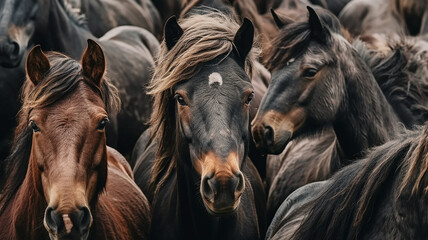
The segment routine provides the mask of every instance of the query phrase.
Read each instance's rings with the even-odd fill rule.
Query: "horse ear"
[[[29,54],[28,55],[26,62],[26,71],[30,80],[31,80],[34,85],[37,85],[42,79],[50,68],[50,64],[48,59],[47,57],[43,52],[39,44],[38,46],[33,47]]]
[[[81,60],[82,68],[84,76],[85,76],[94,81],[98,86],[101,85],[104,73],[105,73],[105,59],[104,54],[101,48],[94,40],[87,39],[88,45],[83,54]]]
[[[280,16],[276,13],[274,9],[271,9],[271,14],[277,27],[280,29],[285,26],[289,24],[294,22],[294,20],[290,18],[284,16]]]
[[[313,8],[309,6],[307,6],[307,7],[309,14],[309,26],[313,37],[323,40],[325,32],[325,30],[321,21],[319,17]]]
[[[164,36],[166,45],[169,51],[170,50],[175,46],[175,45],[183,34],[183,30],[182,29],[177,22],[177,20],[176,16],[171,16],[167,21],[164,28]]]
[[[253,45],[254,33],[254,28],[252,23],[249,19],[245,18],[244,19],[243,23],[241,26],[238,30],[235,36],[233,41],[234,45],[235,46],[239,56],[241,57],[241,59],[245,61],[246,58]]]

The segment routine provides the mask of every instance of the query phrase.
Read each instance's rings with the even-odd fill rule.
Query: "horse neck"
[[[345,76],[346,86],[346,97],[341,106],[333,126],[338,139],[338,143],[348,159],[354,159],[362,156],[364,150],[374,146],[380,145],[392,138],[398,133],[398,119],[392,109],[374,78],[370,70],[357,55],[356,51],[352,51],[352,54],[357,61],[349,63],[343,63],[346,65],[341,69],[349,69],[348,76]]]
[[[58,0],[48,0],[50,3],[46,18],[46,26],[37,26],[35,34],[35,44],[41,44],[42,48],[48,50],[52,50],[62,52],[76,59],[80,58],[87,44],[87,39],[96,39],[88,30],[74,22],[68,15],[64,9],[60,4]]]
[[[5,207],[5,212],[0,216],[0,220],[4,218],[9,226],[10,236],[15,236],[16,239],[48,239],[47,231],[43,228],[43,221],[44,211],[47,206],[46,202],[35,188],[32,175],[31,164],[29,164],[25,179],[14,196]]]

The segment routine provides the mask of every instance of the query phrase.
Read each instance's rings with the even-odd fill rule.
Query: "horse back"
[[[100,194],[94,210],[94,225],[91,231],[93,239],[147,239],[150,226],[150,214],[149,205],[147,199],[138,187],[133,181],[131,169],[125,158],[112,148],[108,148],[108,176],[105,191]]]

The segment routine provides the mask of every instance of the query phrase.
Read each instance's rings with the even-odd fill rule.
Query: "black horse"
[[[319,14],[309,7],[309,20],[291,23],[281,29],[279,35],[274,39],[267,64],[272,73],[272,80],[259,108],[256,118],[252,123],[252,132],[257,145],[268,153],[280,154],[290,141],[307,141],[314,138],[302,148],[310,152],[304,156],[295,154],[293,162],[284,165],[294,174],[278,176],[292,180],[278,181],[280,191],[270,190],[268,201],[268,216],[272,218],[277,208],[290,192],[306,183],[326,179],[335,171],[362,156],[368,148],[382,144],[394,138],[400,129],[399,119],[388,102],[370,70],[358,53],[344,37],[338,20],[334,15],[323,9],[316,10]],[[316,135],[324,132],[334,136],[321,139]],[[301,150],[302,144],[296,143],[296,147]],[[317,158],[307,158],[307,156],[320,156]],[[301,173],[310,173],[302,177]],[[272,193],[277,195],[272,198]],[[294,155],[290,153],[284,156]]]
[[[428,169],[428,125],[415,131],[403,134],[396,139],[376,148],[369,153],[366,158],[344,168],[327,181],[309,184],[297,190],[286,199],[278,211],[268,231],[266,239],[411,239],[427,239],[428,235],[427,206],[428,201],[427,192],[428,181],[426,173]]]
[[[149,89],[154,98],[154,108],[151,119],[152,126],[152,137],[147,133],[142,136],[143,150],[137,162],[134,171],[136,181],[152,201],[152,225],[151,234],[153,239],[260,239],[264,237],[265,227],[265,195],[261,179],[248,155],[250,135],[249,127],[249,111],[254,92],[250,79],[255,57],[252,51],[254,29],[251,22],[245,19],[241,27],[227,16],[219,12],[215,11],[210,13],[189,15],[178,23],[175,17],[169,19],[165,27],[165,40],[162,44],[159,62]],[[151,187],[147,184],[151,180]]]

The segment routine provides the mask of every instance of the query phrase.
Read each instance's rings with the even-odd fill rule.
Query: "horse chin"
[[[214,208],[209,206],[213,204],[210,204],[208,203],[204,200],[203,200],[205,208],[210,215],[217,217],[229,216],[235,214],[239,208],[240,198],[234,203],[234,205],[230,208],[225,209],[225,208],[218,210],[212,209]]]
[[[269,145],[267,147],[267,153],[276,155],[281,154],[284,150],[285,148],[292,139],[293,135],[290,131],[285,131],[279,139],[275,144]]]
[[[60,235],[55,234],[51,233],[49,233],[49,236],[50,240],[87,240],[89,236],[89,231],[84,232],[86,233],[80,234],[74,234]]]
[[[23,55],[21,55],[17,57],[16,58],[4,61],[0,61],[0,66],[6,68],[15,68],[19,66],[23,57]]]

